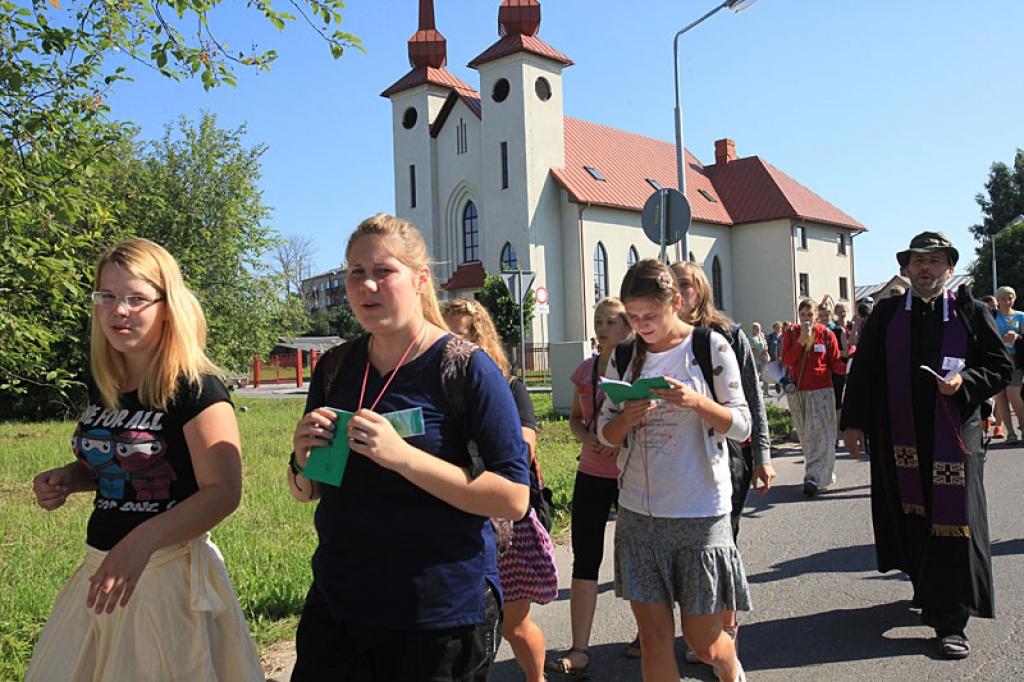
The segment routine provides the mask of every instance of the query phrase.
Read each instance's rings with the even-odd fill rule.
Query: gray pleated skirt
[[[678,603],[683,613],[700,614],[714,614],[722,610],[747,611],[751,609],[750,593],[740,555],[733,540],[729,516],[694,518],[654,518],[620,508],[617,519],[614,545],[615,587],[616,595],[627,600],[646,603]]]

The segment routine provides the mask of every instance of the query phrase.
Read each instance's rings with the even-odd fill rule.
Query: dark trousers
[[[572,578],[576,579],[596,581],[603,558],[605,528],[611,507],[618,501],[618,481],[614,478],[602,478],[577,471],[574,486],[571,508],[571,537],[573,556]]]
[[[960,634],[964,632],[969,619],[969,614],[966,608],[960,607],[955,607],[948,610],[939,610],[927,608],[922,609],[922,623],[933,628],[940,637],[952,634]]]
[[[754,465],[753,460],[752,449],[750,445],[740,446],[733,442],[728,443],[730,459],[730,471],[732,486],[732,507],[730,515],[731,525],[735,542],[738,537],[740,519],[751,484]]]
[[[490,667],[500,643],[501,609],[493,589],[488,584],[485,599],[485,622],[481,624],[433,630],[405,630],[333,620],[325,605],[314,597],[308,595],[296,632],[296,664],[291,678],[292,682],[302,682],[327,679],[348,682],[486,682]]]

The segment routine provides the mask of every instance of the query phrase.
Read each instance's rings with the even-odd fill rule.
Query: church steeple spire
[[[508,35],[516,35],[535,36],[541,23],[541,10],[539,0],[503,0],[499,10],[499,34],[503,36]]]
[[[443,68],[446,63],[446,40],[443,35],[436,30],[435,24],[433,0],[419,0],[419,28],[408,41],[408,51],[410,63],[413,68],[429,67],[436,68]]]

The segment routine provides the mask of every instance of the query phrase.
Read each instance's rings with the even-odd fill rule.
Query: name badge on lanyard
[[[815,344],[813,347],[813,351],[817,353],[824,353],[826,349],[825,345],[818,343],[820,344]]]

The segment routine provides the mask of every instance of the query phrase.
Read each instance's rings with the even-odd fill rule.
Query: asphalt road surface
[[[836,469],[838,480],[834,489],[810,500],[801,495],[803,459],[796,446],[777,448],[774,461],[780,479],[767,495],[750,494],[741,527],[739,542],[753,595],[754,611],[740,615],[740,655],[749,679],[758,681],[847,680],[862,682],[886,680],[1024,680],[1024,514],[1021,509],[1024,486],[1024,448],[995,445],[989,450],[986,474],[998,617],[994,620],[972,619],[967,630],[973,654],[964,661],[949,661],[939,658],[931,629],[920,625],[918,612],[910,608],[911,587],[902,574],[876,572],[869,504],[869,465],[841,452]],[[599,599],[591,645],[591,681],[640,681],[640,662],[624,658],[625,644],[633,638],[635,628],[627,603],[614,597],[611,555],[614,523],[607,524],[606,551],[599,582]],[[550,656],[570,645],[568,590],[571,558],[566,538],[557,548],[561,590],[555,603],[534,607],[531,614],[544,631]],[[503,643],[491,676],[492,682],[512,682],[524,679],[507,643]],[[682,639],[676,641],[683,680],[714,680],[710,667],[683,663]],[[549,673],[552,682],[568,677]]]

